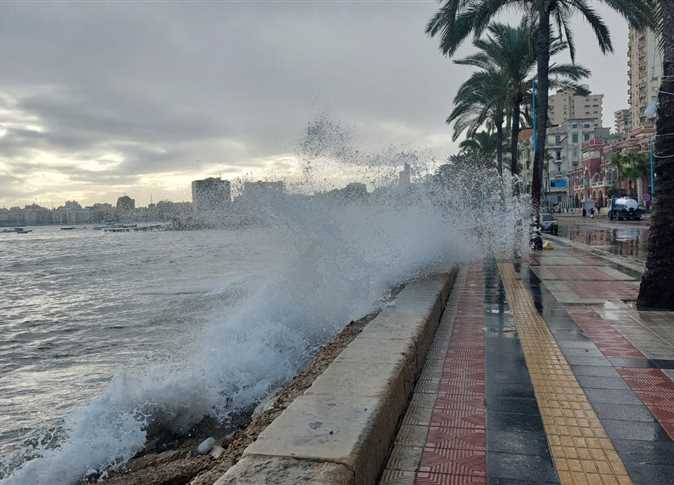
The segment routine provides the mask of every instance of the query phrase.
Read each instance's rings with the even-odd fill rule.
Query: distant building
[[[615,112],[615,126],[614,126],[616,134],[624,137],[629,135],[629,134],[633,128],[632,121],[632,113],[630,109],[623,109]]]
[[[90,208],[93,213],[93,222],[103,222],[110,221],[114,220],[115,216],[115,208],[111,204],[107,203],[94,203]]]
[[[199,212],[221,210],[228,206],[231,201],[231,185],[229,181],[211,177],[201,180],[192,181],[192,204],[194,211]]]
[[[347,201],[353,202],[366,199],[368,195],[367,186],[363,183],[350,183],[342,189],[334,189],[330,191],[318,194],[316,197],[320,199],[346,202]]]
[[[655,126],[655,119],[646,115],[647,108],[654,110],[657,100],[663,74],[663,51],[659,48],[656,34],[651,30],[637,30],[631,27],[629,33],[628,58],[628,102],[630,107],[632,122],[632,128],[649,128]]]
[[[127,195],[123,195],[117,199],[116,207],[117,211],[123,211],[127,212],[135,209],[135,200],[131,198]]]
[[[82,208],[80,204],[76,201],[72,200],[74,201],[66,201],[63,207],[66,209],[71,210],[75,210],[80,209]]]
[[[24,206],[23,213],[24,219],[23,223],[27,225],[42,225],[51,223],[51,211],[47,208],[42,207],[36,204],[32,204]]]
[[[578,95],[572,88],[558,90],[555,94],[549,96],[549,122],[553,125],[560,125],[569,120],[574,119],[582,119],[591,118],[601,127],[603,118],[603,94],[591,94],[587,96]]]
[[[263,202],[268,202],[283,196],[285,192],[285,184],[279,181],[275,182],[259,181],[254,182],[244,182],[243,189],[241,195],[242,201],[253,204]]]
[[[405,162],[403,170],[399,174],[398,182],[398,186],[401,191],[408,191],[411,186],[411,169],[409,164]]]
[[[577,170],[583,161],[583,153],[582,148],[584,144],[596,139],[607,140],[610,134],[610,130],[601,126],[600,121],[592,117],[568,119],[560,125],[548,128],[546,146],[546,157],[543,167],[543,178],[544,204],[548,206],[558,206],[562,208],[570,208],[574,206],[573,192],[570,187],[570,174]],[[525,138],[522,149],[529,153],[521,153],[519,158],[522,176],[526,185],[530,184],[533,175],[532,172],[533,148],[531,143]],[[530,137],[530,131],[527,129],[525,137]]]
[[[94,221],[95,211],[91,208],[84,208],[76,201],[66,201],[64,205],[57,208],[52,211],[51,216],[52,223],[57,224],[69,224],[88,223]]]

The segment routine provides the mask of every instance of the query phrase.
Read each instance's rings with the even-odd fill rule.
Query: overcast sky
[[[210,174],[227,178],[284,176],[299,173],[295,152],[308,122],[322,115],[338,121],[352,129],[358,146],[370,151],[389,146],[426,149],[442,159],[453,150],[450,128],[444,124],[456,89],[471,71],[440,56],[436,40],[424,36],[425,23],[438,6],[436,1],[411,0],[231,1],[213,2],[25,2],[0,5],[0,207],[35,202],[51,207],[75,198],[85,205],[97,201],[114,202],[119,195],[129,194],[143,205],[152,199],[190,200],[189,181]],[[579,21],[576,38],[579,47],[578,62],[592,69],[591,90],[606,94],[604,124],[613,125],[613,111],[627,106],[626,64],[627,34],[625,22],[605,8],[599,8],[612,31],[616,54],[602,57],[587,26]]]

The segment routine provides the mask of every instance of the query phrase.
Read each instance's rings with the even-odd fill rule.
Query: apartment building
[[[628,136],[633,129],[632,118],[632,113],[630,109],[623,109],[615,112],[615,126],[614,124],[615,133],[622,136]]]
[[[571,89],[563,89],[549,96],[549,123],[552,125],[561,125],[566,121],[572,119],[582,119],[591,118],[600,126],[602,125],[603,115],[603,94],[591,94],[587,96],[577,95],[575,91]],[[587,86],[584,87],[589,90]]]
[[[654,126],[655,119],[646,115],[647,107],[652,111],[657,103],[657,99],[663,73],[663,55],[658,46],[658,40],[654,32],[648,29],[644,30],[637,30],[630,27],[628,53],[628,102],[630,107],[632,122],[632,128],[649,128]]]
[[[546,205],[553,206],[570,207],[573,203],[569,180],[569,174],[578,168],[583,160],[582,145],[596,139],[606,139],[609,135],[609,129],[601,127],[601,121],[592,117],[568,119],[558,126],[548,128],[546,145],[547,157],[544,167],[545,199]]]

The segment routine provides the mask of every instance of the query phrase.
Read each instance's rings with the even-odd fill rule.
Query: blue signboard
[[[550,182],[550,187],[553,189],[565,189],[569,186],[568,185],[567,179],[563,178],[559,178],[561,179],[551,179]]]

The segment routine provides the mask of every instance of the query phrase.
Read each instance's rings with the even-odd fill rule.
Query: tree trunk
[[[502,176],[503,164],[503,113],[501,109],[499,113],[498,112],[495,118],[496,130],[496,149],[497,169],[500,177]]]
[[[520,185],[521,181],[518,178],[519,173],[518,158],[518,145],[520,129],[520,108],[523,98],[522,92],[518,90],[513,97],[511,111],[512,115],[511,128],[511,142],[510,146],[511,158],[512,194],[515,199],[520,195]],[[513,257],[518,273],[520,267],[518,263],[521,261],[521,252],[523,233],[523,220],[518,216],[515,223],[514,239],[513,244]]]
[[[540,223],[541,196],[543,177],[543,166],[545,159],[545,146],[547,134],[549,76],[550,42],[550,9],[547,1],[541,1],[539,9],[539,23],[536,43],[537,63],[537,86],[536,109],[536,134],[532,184],[532,202],[535,220]]]
[[[670,135],[674,132],[674,79],[674,31],[671,27],[674,23],[674,0],[660,0],[664,16],[664,74],[659,99],[655,153],[655,193],[656,199],[649,234],[649,249],[645,272],[642,277],[640,290],[637,303],[639,309],[661,309],[674,310],[674,137]]]
[[[519,174],[518,157],[518,142],[520,130],[520,107],[523,97],[521,91],[517,91],[513,98],[512,105],[511,137],[511,144],[510,148],[511,156],[511,166],[510,168],[512,176],[515,177]],[[515,182],[513,187],[514,191],[514,195],[519,195],[519,184]]]

